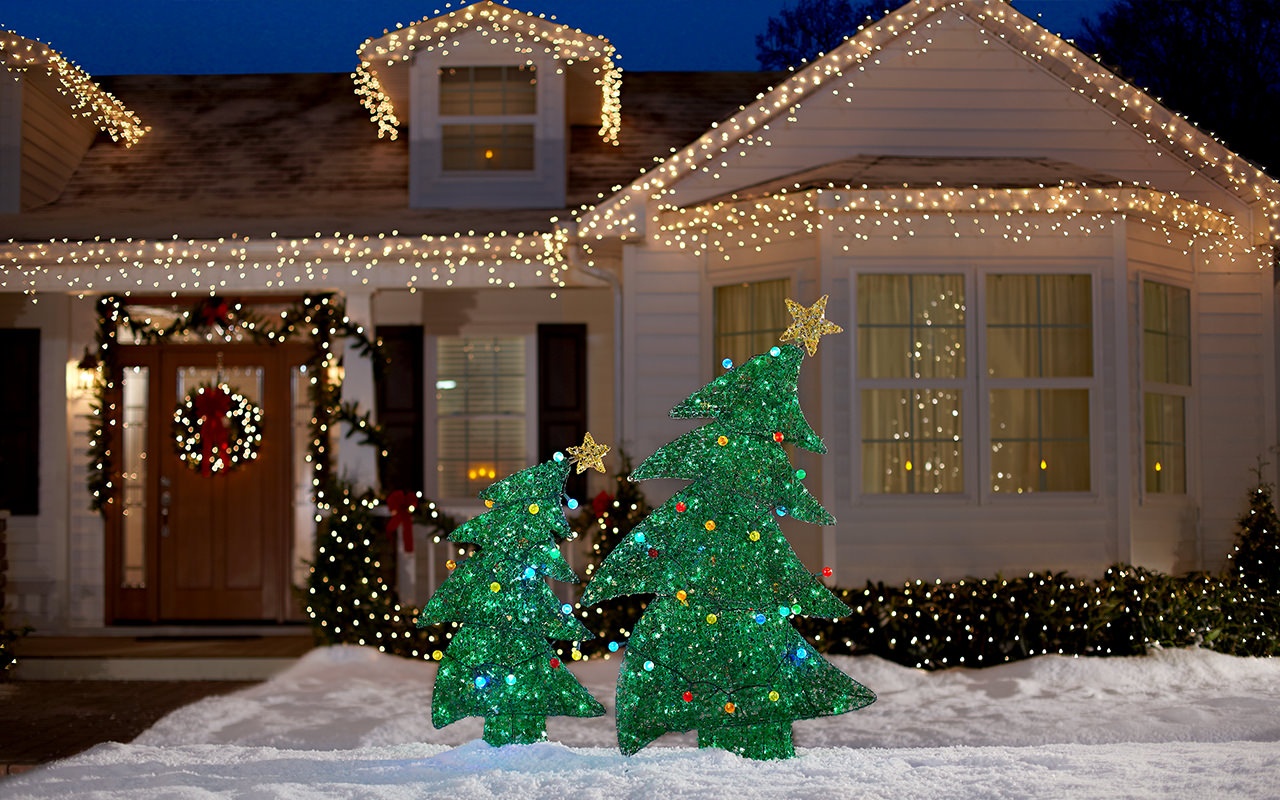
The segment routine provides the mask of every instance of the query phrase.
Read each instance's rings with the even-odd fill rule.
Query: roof
[[[743,147],[745,142],[769,142],[768,125],[792,114],[809,96],[829,90],[829,85],[848,71],[878,69],[880,51],[915,32],[926,30],[931,20],[944,13],[976,21],[993,44],[1002,43],[1112,115],[1140,132],[1147,140],[1188,165],[1247,204],[1260,204],[1269,226],[1268,238],[1280,238],[1280,184],[1212,137],[1014,9],[1004,0],[911,0],[897,10],[863,28],[827,54],[822,54],[743,107],[738,113],[705,130],[687,146],[580,217],[579,235],[596,238],[630,232],[646,198],[659,199],[674,185],[722,152]]]
[[[116,238],[189,239],[241,236],[342,234],[452,234],[460,232],[547,231],[552,217],[569,218],[574,210],[615,190],[728,114],[777,78],[777,73],[628,73],[623,89],[624,121],[617,147],[604,143],[593,126],[572,129],[567,209],[419,210],[408,208],[408,142],[380,139],[353,94],[347,74],[295,74],[204,76],[122,76],[103,79],[103,85],[127,100],[150,125],[151,133],[127,151],[101,139],[93,145],[57,202],[19,215],[0,215],[0,238],[26,240]]]

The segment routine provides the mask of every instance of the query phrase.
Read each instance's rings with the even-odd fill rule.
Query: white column
[[[364,488],[379,490],[377,475],[377,454],[374,447],[361,445],[362,438],[358,432],[348,438],[352,427],[346,423],[341,423],[337,451],[337,474],[357,486],[357,491]],[[343,362],[345,376],[341,388],[342,404],[355,403],[361,413],[369,412],[371,421],[376,422],[375,389],[372,361],[362,355],[354,338],[344,341]],[[351,325],[362,327],[367,336],[373,338],[372,292],[348,292],[345,298],[347,314]]]

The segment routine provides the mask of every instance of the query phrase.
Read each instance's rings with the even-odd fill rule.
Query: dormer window
[[[532,171],[535,166],[535,133],[537,118],[537,85],[536,68],[528,65],[514,66],[485,66],[447,67],[440,70],[439,97],[439,114],[441,118],[442,168],[443,172]]]

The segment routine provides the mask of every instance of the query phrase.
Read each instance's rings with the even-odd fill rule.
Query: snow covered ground
[[[873,658],[830,659],[880,696],[871,707],[848,715],[795,723],[796,760],[757,763],[720,751],[699,751],[692,734],[667,736],[630,759],[616,751],[613,718],[549,720],[549,744],[493,748],[478,740],[483,721],[471,718],[437,731],[429,723],[429,695],[435,667],[353,647],[315,650],[289,671],[258,687],[204,700],[171,713],[132,743],[104,745],[15,778],[0,780],[0,798],[309,798],[648,797],[823,798],[1259,798],[1280,796],[1280,660],[1236,659],[1206,651],[1170,651],[1133,659],[1040,658],[995,668],[926,673]],[[572,666],[582,681],[611,711],[618,658]]]

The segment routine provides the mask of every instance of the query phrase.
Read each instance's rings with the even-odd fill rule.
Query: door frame
[[[147,453],[158,453],[169,444],[169,406],[160,391],[165,384],[161,370],[177,367],[174,361],[189,357],[215,364],[220,352],[229,366],[244,363],[261,364],[265,370],[264,395],[273,393],[271,376],[286,374],[309,361],[313,354],[310,344],[289,342],[271,344],[237,343],[175,343],[119,345],[117,361],[121,373],[111,380],[105,393],[102,412],[111,452],[123,454],[123,369],[138,366],[149,368]],[[122,586],[124,536],[123,513],[123,490],[117,496],[122,499],[105,515],[104,612],[106,625],[171,622],[161,618],[160,522],[161,462],[158,457],[146,475],[144,553],[145,587],[128,589]],[[293,504],[293,400],[286,391],[284,398],[274,398],[279,408],[285,409],[283,429],[270,434],[288,436],[281,470],[272,479],[276,496],[282,499],[278,515],[282,522],[272,545],[279,590],[260,620],[208,620],[240,624],[301,622],[292,589],[294,525]],[[111,479],[122,481],[119,469]],[[172,622],[197,622],[202,620],[176,620]]]

